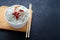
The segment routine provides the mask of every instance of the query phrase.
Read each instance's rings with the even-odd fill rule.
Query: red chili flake
[[[24,11],[20,9],[19,12],[24,12]]]
[[[19,13],[18,12],[14,12],[13,14],[16,18],[17,20],[19,17]]]
[[[16,18],[17,20],[19,18],[19,14],[20,13],[16,12],[16,9],[20,7],[21,6],[16,6],[14,10],[14,13],[13,14]]]
[[[20,15],[19,16],[20,12],[24,12],[24,11],[20,9],[19,12],[16,12],[16,9],[21,6],[16,6],[14,10],[14,11],[13,15],[17,18],[15,19],[18,19]]]

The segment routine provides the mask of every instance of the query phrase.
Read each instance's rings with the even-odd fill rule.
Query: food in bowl
[[[29,18],[29,13],[27,8],[21,5],[13,5],[9,7],[8,7],[5,12],[5,19],[6,19],[8,23],[10,23],[11,26],[15,28],[19,28],[24,26],[28,20]]]

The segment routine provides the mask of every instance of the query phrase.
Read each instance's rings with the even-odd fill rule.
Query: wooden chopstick
[[[27,24],[26,35],[26,39],[28,36],[28,26]],[[27,23],[28,25],[29,20],[29,18]]]
[[[32,15],[32,3],[31,5],[30,3],[29,8],[30,12],[29,10],[30,16],[29,25],[28,28],[29,26],[28,31],[28,39],[30,36],[31,25]]]
[[[30,32],[31,26],[32,14],[32,4],[29,4],[29,12],[30,16],[29,19],[27,23],[28,24],[27,27],[26,34],[26,38],[29,38],[30,36]]]

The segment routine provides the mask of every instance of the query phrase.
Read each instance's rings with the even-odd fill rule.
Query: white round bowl
[[[22,28],[27,22],[29,18],[29,16],[30,16],[27,8],[21,5],[14,5],[13,5],[9,7],[5,10],[5,14],[4,15],[7,22],[14,28]],[[25,22],[20,23],[22,22],[20,22],[16,24],[15,24],[7,19],[8,17],[9,16],[11,15],[9,15],[8,14],[13,12],[14,11],[14,7],[16,6],[20,6],[20,9],[23,9],[27,15],[27,19],[25,20],[23,21]],[[8,15],[7,17],[6,15],[7,15]]]

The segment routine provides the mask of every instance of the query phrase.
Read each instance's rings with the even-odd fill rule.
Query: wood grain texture
[[[27,30],[26,25],[29,25],[26,23],[26,24],[24,27],[20,28],[12,28],[9,24],[9,22],[8,24],[4,17],[4,13],[7,7],[8,9],[8,6],[7,6],[1,6],[0,9],[0,28],[5,29],[11,30],[18,31],[26,32],[26,28]],[[31,14],[30,13],[30,15],[31,15]]]

